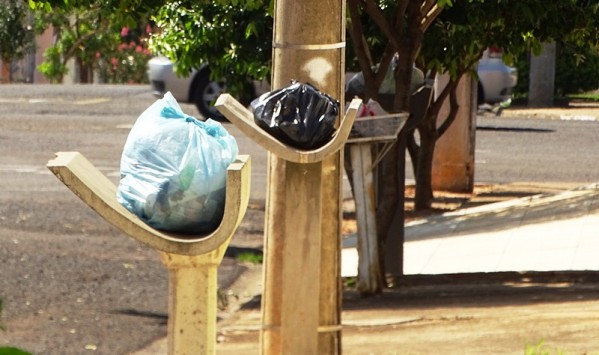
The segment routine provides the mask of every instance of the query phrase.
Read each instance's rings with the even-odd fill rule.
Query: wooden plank
[[[333,138],[326,144],[319,148],[311,150],[301,150],[281,142],[259,127],[254,121],[253,114],[229,94],[221,94],[216,103],[215,106],[221,113],[247,136],[270,152],[285,160],[297,163],[310,163],[319,162],[337,152],[344,146],[358,112],[361,103],[361,99],[353,99]]]
[[[212,251],[225,242],[234,234],[246,211],[249,200],[250,174],[250,157],[240,155],[237,161],[230,165],[227,173],[226,194],[224,216],[218,228],[210,234],[193,236],[159,231],[148,225],[121,205],[116,198],[116,186],[82,155],[77,152],[60,152],[55,159],[48,162],[47,167],[68,187],[89,206],[93,209],[108,222],[129,236],[151,247],[161,251],[185,255],[195,255],[202,254]]]
[[[343,188],[341,183],[343,175],[343,171],[341,161],[343,161],[343,149],[340,153],[323,161],[322,184],[321,196],[328,196],[328,198],[322,198],[321,237],[320,295],[320,318],[318,330],[319,334],[319,354],[341,354],[341,336],[342,332],[341,317],[343,291],[341,275],[341,247],[342,243],[341,226],[343,218],[342,201]]]
[[[267,221],[280,228],[266,239],[265,284],[263,304],[263,329],[261,337],[262,342],[269,345],[265,352],[273,354],[318,354],[319,297],[320,253],[321,244],[320,199],[321,163],[305,164],[297,164],[281,160],[278,168],[283,170],[286,184],[276,191],[284,196],[285,206],[279,209],[282,220],[273,220],[271,215],[267,217]]]
[[[116,198],[116,187],[86,159],[79,152],[57,153],[57,158],[48,163],[48,168],[79,197],[105,219],[128,235],[144,243],[161,251],[161,259],[169,271],[169,309],[168,332],[168,354],[214,354],[216,346],[217,278],[217,270],[230,240],[245,213],[249,199],[250,156],[240,156],[236,163],[231,164],[227,172],[227,192],[225,204],[225,215],[218,229],[211,234],[200,236],[183,236],[160,232],[150,227],[119,204]]]
[[[281,346],[282,354],[318,354],[319,299],[319,287],[321,240],[321,175],[322,167],[320,163],[308,164],[286,163],[286,196],[285,239],[282,253],[283,263],[281,289],[283,293],[281,299]]]
[[[265,211],[264,276],[264,284],[262,298],[262,322],[263,326],[260,336],[260,342],[261,354],[282,354],[281,347],[281,301],[282,293],[281,287],[283,276],[283,248],[286,238],[283,232],[285,228],[285,216],[284,211],[286,207],[285,176],[287,162],[269,152],[268,179],[269,187],[267,191]]]
[[[379,251],[376,231],[375,202],[372,163],[371,145],[367,144],[352,144],[350,147],[351,161],[353,169],[353,177],[355,196],[356,212],[356,216],[358,231],[358,253],[359,257],[358,268],[358,276],[357,287],[360,292],[367,293],[374,293],[380,291],[383,286],[380,277]]]
[[[217,270],[228,244],[223,244],[216,250],[206,254],[192,256],[161,253],[162,261],[169,271],[169,307],[167,353],[175,355],[215,354],[217,330]]]

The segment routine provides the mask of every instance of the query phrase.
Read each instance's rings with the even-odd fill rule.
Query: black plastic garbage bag
[[[312,85],[293,81],[290,86],[274,91],[266,93],[256,99],[252,103],[255,121],[257,125],[282,142],[299,149],[313,149],[321,147],[330,140],[335,130],[334,124],[339,111],[339,102],[328,95],[320,92]]]

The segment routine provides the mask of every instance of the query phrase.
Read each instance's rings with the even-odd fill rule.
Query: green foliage
[[[183,75],[203,64],[209,64],[214,78],[225,78],[228,87],[235,95],[244,92],[249,78],[260,80],[270,75],[272,31],[272,17],[268,15],[269,1],[245,1],[246,6],[223,5],[216,3],[204,3],[193,0],[184,0],[166,4],[159,10],[154,19],[159,31],[149,40],[152,51],[166,56],[177,63],[177,72]]]
[[[114,12],[120,12],[124,14],[133,14],[146,13],[163,5],[170,1],[166,0],[122,0],[120,1],[105,1],[107,7]],[[57,8],[65,10],[69,10],[74,8],[87,7],[97,4],[97,0],[27,0],[29,6],[33,9],[43,10],[49,12]],[[219,5],[230,5],[249,8],[257,8],[262,6],[263,0],[198,0],[199,3],[213,3]]]
[[[61,53],[60,46],[54,46],[47,48],[44,52],[44,60],[37,68],[49,81],[53,83],[57,83],[61,82],[63,77],[67,72],[66,66],[62,63],[61,58]]]
[[[147,63],[153,54],[146,48],[147,36],[152,30],[147,26],[145,35],[140,36],[136,34],[131,34],[129,28],[125,27],[121,31],[121,35],[113,36],[113,40],[105,52],[95,52],[99,73],[108,83],[120,84],[143,83],[147,83]]]
[[[27,50],[33,44],[33,34],[25,22],[26,18],[26,9],[19,0],[0,0],[0,58],[4,61],[9,62],[15,59],[19,59],[23,57]]]
[[[423,48],[423,52],[428,68],[446,71],[455,77],[473,66],[486,48],[492,46],[498,46],[504,50],[504,61],[509,63],[532,50],[536,52],[540,51],[542,43],[549,40],[566,41],[576,48],[581,48],[598,40],[596,26],[598,6],[584,1],[573,0],[556,2],[549,2],[541,0],[520,1],[516,0],[495,1],[474,1],[455,3],[451,8],[445,9],[427,34]],[[576,51],[572,51],[570,55],[575,55]]]
[[[244,252],[236,256],[236,260],[240,262],[246,262],[258,264],[262,264],[263,262],[263,254],[261,253],[249,252]]]
[[[568,98],[581,100],[586,101],[590,101],[599,102],[599,93],[595,92],[585,92],[587,93],[575,94],[571,94],[567,95]]]
[[[5,330],[5,328],[1,321],[2,312],[3,308],[3,301],[4,300],[0,299],[0,330],[3,331]]]
[[[347,278],[343,278],[343,287],[349,289],[355,289],[357,286],[357,278],[355,277],[345,277]]]
[[[0,355],[31,355],[31,353],[30,353],[14,347],[0,347]]]
[[[116,1],[78,0],[27,0],[30,9],[49,14],[64,12],[62,13],[71,13],[87,10],[91,12],[99,12],[101,18],[110,18],[116,22],[123,26],[134,27],[136,23],[148,13],[156,9],[169,0],[130,0]]]
[[[561,355],[564,353],[560,350],[553,351],[547,348],[542,339],[541,341],[534,345],[527,344],[525,350],[525,355]]]
[[[20,349],[13,347],[0,347],[0,355],[31,355],[31,354]],[[0,301],[0,320],[1,320],[2,311],[3,307],[3,302],[1,298]],[[1,321],[0,322],[0,331],[4,331],[5,329]]]
[[[142,17],[129,28],[125,24],[132,22],[122,16],[110,12],[110,7],[102,3],[96,3],[86,6],[76,7],[75,2],[67,9],[57,8],[47,12],[45,8],[36,10],[36,31],[41,32],[51,25],[57,32],[57,39],[54,45],[46,50],[44,62],[38,66],[38,70],[52,82],[61,82],[63,77],[67,72],[66,63],[72,59],[76,60],[87,73],[95,69],[110,83],[137,83],[146,82],[146,66],[151,54],[146,47],[147,37],[151,31]],[[140,28],[149,28],[141,31]]]
[[[586,46],[586,48],[578,48],[568,44],[563,43],[558,45],[556,56],[555,83],[554,87],[556,96],[560,97],[572,94],[576,94],[594,90],[599,88],[599,52],[596,46]],[[516,64],[519,75],[518,83],[514,91],[515,95],[523,96],[528,92],[530,65],[529,55],[522,54]]]

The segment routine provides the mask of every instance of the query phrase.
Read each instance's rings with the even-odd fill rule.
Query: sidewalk
[[[345,354],[524,354],[526,347],[534,347],[542,342],[548,353],[580,353],[599,354],[599,324],[596,316],[599,312],[599,273],[585,271],[599,271],[599,184],[596,184],[459,210],[406,223],[405,270],[409,286],[390,290],[375,298],[362,298],[354,292],[344,292],[342,320],[343,327],[342,346]],[[259,331],[261,326],[260,297],[262,282],[262,268],[257,266],[245,273],[231,288],[243,296],[237,301],[240,307],[231,317],[219,321],[217,354],[259,354]],[[529,117],[569,120],[599,120],[599,107],[585,107],[545,109],[507,108],[498,113],[504,117]],[[342,256],[342,276],[355,276],[357,272],[356,235],[344,237]],[[166,354],[166,339],[161,339],[133,355]]]
[[[599,340],[596,336],[599,326],[592,314],[599,309],[599,286],[596,275],[567,271],[562,278],[558,272],[543,276],[530,271],[599,270],[599,184],[552,194],[544,194],[461,210],[408,223],[406,227],[405,270],[413,284],[405,288],[388,290],[380,297],[362,298],[351,292],[345,293],[342,314],[344,354],[524,354],[525,345],[534,346],[543,340],[550,347],[570,353],[590,353],[599,349]],[[257,302],[253,304],[221,324],[221,342],[218,347],[218,354],[259,354],[260,311]],[[354,237],[346,237],[342,256],[343,270],[346,276],[355,275],[357,266]],[[575,284],[572,279],[593,278],[595,283]],[[434,274],[454,274],[441,277],[432,282]],[[261,282],[259,275],[255,275],[255,283]]]
[[[508,353],[523,354],[525,345],[535,345],[542,340],[571,354],[599,350],[598,323],[592,315],[599,311],[599,283],[579,285],[571,283],[570,278],[598,278],[595,274],[576,274],[563,280],[551,274],[539,285],[529,273],[533,271],[599,270],[599,183],[556,193],[544,194],[459,210],[410,222],[406,224],[405,272],[415,284],[410,287],[388,290],[381,296],[363,299],[351,291],[344,294],[342,321],[343,327],[343,346],[345,354],[427,354],[434,349],[434,353],[455,354]],[[259,350],[261,267],[256,267],[242,276],[243,283],[231,287],[246,289],[245,297],[239,300],[241,308],[230,317],[219,322],[218,354],[258,354]],[[345,236],[342,254],[342,272],[344,276],[355,276],[357,267],[356,237]],[[135,355],[166,354],[166,339],[161,339]],[[430,278],[440,274],[450,274],[443,276],[431,283]],[[490,272],[498,274],[489,282]],[[571,337],[575,331],[579,336]]]
[[[444,274],[486,272],[586,270],[599,270],[599,258],[596,253],[599,248],[599,185],[595,184],[553,195],[540,195],[466,209],[435,216],[405,224],[405,255],[404,274]],[[344,240],[342,276],[357,276],[357,241],[355,236]]]
[[[599,103],[591,102],[573,102],[568,105],[570,106],[562,107],[538,108],[532,108],[517,106],[508,107],[504,109],[499,109],[498,111],[499,116],[506,117],[513,117],[534,118],[560,120],[574,120],[599,121]]]

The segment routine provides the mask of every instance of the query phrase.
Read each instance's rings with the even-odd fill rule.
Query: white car
[[[516,86],[518,76],[517,69],[506,65],[502,59],[502,51],[496,48],[492,47],[484,52],[482,57],[478,64],[477,72],[479,77],[478,92],[478,102],[491,104],[506,101],[511,97],[512,90]]]
[[[224,82],[214,81],[210,79],[210,70],[206,64],[196,70],[192,70],[188,76],[184,77],[178,76],[174,70],[174,66],[172,61],[165,57],[153,57],[148,64],[148,77],[152,87],[153,93],[156,97],[162,98],[165,93],[170,91],[177,101],[185,103],[193,103],[204,118],[211,118],[217,120],[224,120],[224,117],[218,112],[214,106],[215,101],[225,89]],[[255,93],[251,92],[247,94],[247,99],[241,101],[246,101],[255,97]]]
[[[197,70],[192,70],[189,76],[179,78],[174,70],[173,62],[165,57],[153,57],[148,64],[148,75],[154,95],[161,98],[167,91],[171,92],[177,101],[187,103],[194,103],[203,117],[219,120],[225,119],[213,106],[217,98],[224,90],[224,82],[210,80],[210,70],[207,65],[202,66]],[[478,93],[478,103],[495,103],[502,102],[510,98],[512,90],[517,82],[517,69],[506,65],[502,59],[502,52],[494,48],[490,48],[484,52],[483,57],[479,62],[477,71],[479,76]],[[262,82],[251,86],[254,90],[244,94],[244,99],[240,100],[247,105],[256,95],[256,85],[260,92],[268,91],[268,83]]]

